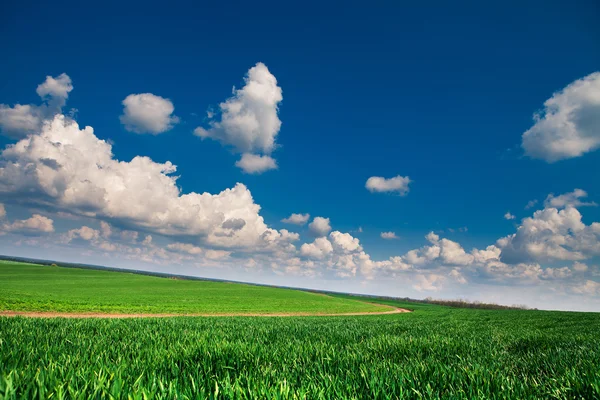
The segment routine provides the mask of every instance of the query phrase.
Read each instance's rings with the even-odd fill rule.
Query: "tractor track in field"
[[[367,312],[333,313],[308,313],[304,312],[288,313],[215,313],[211,314],[201,313],[184,314],[162,313],[157,314],[141,313],[108,313],[86,312],[82,313],[68,312],[44,311],[0,311],[0,317],[16,317],[20,316],[34,318],[73,318],[77,319],[92,318],[122,319],[127,318],[156,318],[179,317],[299,317],[320,316],[324,317],[343,316],[354,316],[383,315],[413,312],[410,310],[388,306],[392,309],[387,311]]]

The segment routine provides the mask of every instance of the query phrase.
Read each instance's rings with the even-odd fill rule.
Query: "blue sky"
[[[468,297],[501,302],[576,309],[600,309],[600,274],[594,221],[600,221],[600,209],[576,203],[600,202],[599,106],[600,34],[596,1],[569,2],[422,4],[348,3],[342,8],[333,3],[272,4],[121,3],[95,8],[79,3],[2,4],[0,28],[5,39],[0,86],[2,148],[40,134],[42,122],[63,113],[81,127],[93,126],[95,138],[110,142],[113,159],[128,162],[138,155],[177,165],[176,184],[183,193],[219,193],[241,182],[252,196],[251,211],[241,230],[227,231],[227,243],[218,240],[189,218],[206,218],[202,211],[193,216],[170,209],[166,224],[187,225],[175,233],[155,222],[170,198],[128,197],[108,194],[101,206],[91,189],[73,201],[58,192],[81,180],[101,188],[108,184],[80,174],[45,182],[39,162],[59,155],[22,152],[17,156],[3,152],[4,183],[0,181],[0,200],[5,210],[0,250],[4,254],[15,254],[269,282],[416,297]],[[502,267],[485,262],[433,258],[426,264],[409,263],[408,252],[428,246],[444,248],[439,239],[457,243],[468,256],[515,232],[534,211],[554,208],[558,214],[575,208],[587,230],[584,236],[567,229],[561,237],[570,253],[551,251],[532,253],[531,244],[557,243],[557,237],[527,237],[527,257],[512,257],[509,248],[499,249]],[[338,249],[330,232],[324,236],[334,250],[318,257],[302,244],[316,245],[308,226],[280,222],[294,212],[329,218],[332,230],[360,240],[360,249]],[[253,145],[247,149],[235,142],[249,125],[226,129],[219,105],[229,99],[258,118],[258,138],[274,138],[276,146]],[[533,117],[553,95],[570,123],[568,110],[583,110],[572,131],[564,133],[549,119],[536,126]],[[281,92],[282,101],[232,94],[232,87],[243,91],[253,76],[243,79],[259,63],[258,79],[276,79],[269,89]],[[230,239],[251,229],[258,238],[265,229],[298,233],[300,238],[267,249],[256,238]],[[407,191],[372,192],[364,185],[370,177],[409,177]],[[251,174],[235,165],[243,153],[271,158],[278,168]],[[39,125],[14,133],[15,104],[33,105]],[[28,186],[8,184],[7,162],[22,182],[32,157],[38,160],[35,182]],[[110,224],[112,236],[88,233],[88,240],[67,232],[85,226],[100,233],[100,221]],[[41,232],[24,223],[35,214],[52,220],[52,231]],[[360,266],[359,251],[377,263],[403,256],[389,265]],[[551,194],[576,193],[560,206],[544,200]],[[154,101],[157,108],[148,116],[135,107],[142,100]],[[45,86],[45,107],[37,89],[49,75],[59,84]],[[124,101],[130,95],[131,124],[123,123]],[[209,251],[232,252],[224,259],[203,257]],[[138,231],[138,241],[126,241],[121,230]],[[568,145],[551,141],[555,134],[572,138]],[[534,140],[526,146],[523,134],[535,127]],[[71,152],[52,162],[65,168]],[[381,232],[394,232],[398,239],[382,239]],[[157,256],[159,250],[169,252],[169,263]],[[200,126],[209,137],[203,139],[193,132]],[[249,221],[258,215],[265,220],[256,226]],[[431,231],[439,236],[438,241],[423,238]],[[274,118],[282,123],[280,129],[269,127]],[[153,247],[140,243],[151,234]],[[563,267],[563,278],[549,276]],[[343,261],[353,257],[354,271]],[[240,267],[251,258],[256,266]],[[229,213],[219,204],[216,213]],[[130,182],[143,182],[138,174]],[[534,199],[537,205],[524,209]]]

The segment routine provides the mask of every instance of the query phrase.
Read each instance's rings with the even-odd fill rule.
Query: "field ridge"
[[[56,312],[50,311],[46,312],[24,311],[14,311],[8,310],[0,311],[0,317],[16,317],[21,316],[25,317],[38,318],[106,318],[110,319],[115,318],[156,318],[179,317],[303,317],[320,316],[324,317],[341,316],[385,315],[412,312],[412,310],[373,303],[369,303],[384,307],[388,307],[391,309],[387,311],[357,312],[337,313],[309,313],[305,312],[289,313],[204,313],[183,314],[165,313],[154,314],[146,313],[86,313]]]

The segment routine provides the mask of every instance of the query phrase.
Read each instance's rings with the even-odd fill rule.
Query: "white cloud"
[[[27,234],[32,234],[49,233],[54,232],[53,220],[39,214],[33,214],[30,218],[23,220],[16,220],[11,223],[5,223],[0,227],[0,231],[5,232]]]
[[[300,251],[300,255],[310,260],[297,263],[295,270],[308,271],[305,275],[309,275],[313,276],[317,275],[315,269],[316,265],[321,266],[330,271],[336,276],[346,278],[355,276],[358,268],[370,262],[370,257],[364,253],[358,239],[352,237],[350,234],[334,231],[328,237],[321,237],[317,238],[311,243],[306,243],[301,246]]]
[[[254,154],[248,153],[244,153],[239,161],[234,164],[241,169],[246,173],[253,174],[260,174],[269,170],[277,169],[278,166],[275,160],[271,157],[267,155],[262,156]]]
[[[310,216],[311,215],[307,213],[305,214],[300,214],[292,213],[289,217],[282,219],[281,222],[292,224],[300,225],[304,225],[309,220]]]
[[[315,217],[312,222],[308,226],[310,231],[314,236],[321,237],[327,235],[331,231],[330,220],[329,218],[319,217]]]
[[[438,242],[440,238],[439,235],[438,235],[433,232],[429,232],[425,237],[428,241],[432,243],[436,243]]]
[[[173,126],[179,122],[179,118],[173,115],[174,109],[173,103],[168,99],[149,93],[144,93],[140,94],[130,94],[124,99],[122,103],[124,107],[120,120],[128,131],[140,134],[148,133],[155,135],[165,132],[173,128]]]
[[[455,268],[450,271],[449,276],[456,282],[460,284],[466,284],[467,282],[467,280],[457,267]]]
[[[588,152],[594,151],[600,147],[600,72],[595,72],[581,79],[574,81],[562,90],[556,93],[549,99],[545,101],[543,112],[534,115],[535,124],[522,135],[522,146],[526,154],[533,158],[543,159],[548,162],[555,162],[561,160],[580,156]]]
[[[150,246],[152,243],[153,238],[152,237],[151,235],[146,235],[146,236],[142,242],[142,244],[146,246]]]
[[[100,221],[101,229],[101,235],[106,239],[110,237],[112,232],[111,226],[107,223],[104,221]]]
[[[444,276],[436,274],[419,274],[415,276],[413,288],[419,291],[438,291],[442,288],[442,284],[443,284],[445,280]]]
[[[6,212],[4,204],[0,203],[0,219],[4,218],[6,216]]]
[[[380,235],[381,238],[389,240],[396,239],[400,238],[394,233],[396,232],[382,232]]]
[[[474,261],[478,263],[484,264],[493,261],[499,261],[500,259],[501,249],[494,245],[490,245],[484,250],[473,249],[471,253],[474,257]]]
[[[365,187],[371,192],[396,192],[402,196],[406,195],[409,191],[409,185],[411,181],[409,177],[403,177],[399,175],[392,178],[387,179],[382,177],[374,176],[369,178],[366,183]]]
[[[330,235],[331,242],[334,246],[339,252],[348,253],[359,251],[362,251],[362,248],[358,239],[351,236],[350,234],[337,231],[333,231]]]
[[[553,194],[549,194],[544,202],[544,206],[547,208],[550,207],[559,208],[557,209],[568,207],[595,206],[598,204],[592,202],[583,202],[579,199],[587,197],[587,192],[580,189],[576,189],[572,192],[571,192],[556,196]]]
[[[68,75],[64,73],[55,78],[47,76],[45,82],[41,84],[37,87],[37,92],[44,102],[41,106],[31,105],[25,105],[17,104],[13,107],[4,104],[0,104],[0,130],[2,134],[10,138],[19,139],[39,131],[45,119],[52,118],[55,114],[60,113],[62,108],[65,104],[69,93],[73,88],[71,81]]]
[[[585,272],[588,270],[588,266],[585,264],[577,261],[573,263],[573,270],[577,272]]]
[[[219,105],[220,113],[220,121],[212,112],[208,114],[209,120],[209,128],[197,127],[193,133],[202,138],[210,138],[218,141],[224,145],[231,146],[237,153],[262,153],[269,156],[276,146],[276,139],[281,127],[281,122],[278,116],[278,107],[283,98],[281,89],[277,84],[277,80],[263,63],[258,63],[249,70],[245,78],[244,88],[232,90],[234,95]],[[272,158],[262,159],[262,170],[277,168],[275,162]],[[247,157],[247,164],[252,161],[245,155],[238,163],[241,168],[245,165],[244,158]],[[254,165],[258,162],[254,160]]]
[[[117,246],[115,244],[108,242],[101,242],[100,244],[99,242],[98,248],[108,252],[113,252],[117,250]]]
[[[267,245],[261,236],[268,228],[259,214],[260,206],[254,203],[251,193],[244,185],[240,184],[216,194],[181,193],[172,174],[177,170],[171,162],[157,163],[146,157],[137,156],[128,162],[114,159],[110,144],[96,137],[91,127],[80,130],[76,122],[59,115],[46,123],[40,133],[28,137],[1,152],[0,181],[0,192],[6,198],[31,204],[40,204],[84,216],[94,216],[101,220],[110,219],[122,226],[168,236],[188,236],[206,244],[227,247],[247,247],[258,248]],[[222,227],[223,222],[233,218],[243,219],[246,223],[243,228],[234,232]]]
[[[63,73],[55,78],[47,75],[45,82],[39,85],[36,90],[37,93],[42,99],[47,101],[59,109],[63,107],[66,103],[66,99],[68,98],[68,93],[74,89],[70,78],[67,74]]]
[[[591,280],[587,280],[580,284],[573,286],[571,290],[573,293],[585,295],[600,295],[600,283]]]
[[[563,280],[569,278],[573,275],[573,271],[568,267],[563,267],[561,268],[549,268],[543,269],[540,275],[540,279],[551,280]]]
[[[221,260],[227,258],[231,255],[231,252],[222,250],[207,249],[204,254],[205,258],[212,260]]]
[[[99,239],[100,235],[99,231],[94,229],[87,226],[83,226],[78,229],[70,229],[65,235],[64,240],[67,244],[74,239],[79,238],[88,241],[95,240]]]
[[[139,236],[139,233],[135,231],[127,230],[123,230],[120,234],[121,239],[128,242],[136,242]]]
[[[33,105],[24,105],[16,104],[13,108],[3,104],[0,104],[0,128],[5,136],[16,139],[23,137],[38,130],[43,120],[43,110]]]
[[[471,254],[467,254],[460,244],[456,242],[446,239],[441,239],[438,245],[440,246],[440,260],[443,264],[454,265],[468,265],[473,262],[474,258]]]
[[[358,272],[366,279],[372,279],[376,272],[384,270],[390,273],[410,270],[411,266],[406,264],[398,257],[393,257],[388,260],[382,261],[373,261],[367,253],[365,253],[358,239],[351,236],[350,234],[334,231],[329,234],[329,238],[321,237],[314,240],[314,242],[303,244],[300,250],[300,255],[311,260],[301,263],[297,268],[311,269],[310,275],[316,275],[314,268],[318,266],[322,267],[331,272],[337,277],[348,278],[356,276]]]
[[[301,255],[311,258],[316,259],[321,259],[333,251],[333,247],[331,243],[326,237],[320,237],[315,239],[312,243],[306,243],[301,246],[300,251]]]
[[[167,245],[167,248],[172,251],[182,252],[190,254],[195,255],[201,254],[203,251],[203,249],[199,247],[192,245],[192,244],[176,242],[177,243],[172,243]]]
[[[504,215],[504,219],[509,220],[514,220],[516,217],[512,214],[510,212],[506,212]]]
[[[442,290],[446,284],[489,283],[504,285],[551,285],[553,281],[570,287],[584,276],[585,270],[581,263],[566,266],[554,265],[543,267],[536,260],[561,261],[575,259],[584,259],[600,254],[600,222],[586,226],[581,223],[581,216],[575,208],[570,207],[564,210],[547,209],[536,212],[532,218],[524,218],[515,235],[499,239],[497,245],[491,245],[484,249],[472,249],[469,253],[458,243],[440,236],[432,231],[426,235],[428,245],[382,261],[374,261],[361,247],[359,241],[348,234],[333,232],[326,238],[302,245],[300,255],[312,261],[311,267],[300,262],[293,267],[294,273],[299,274],[306,272],[306,276],[317,276],[319,267],[332,271],[337,277],[353,277],[358,274],[368,280],[376,276],[395,277],[400,275],[402,280],[411,281],[416,290]]]
[[[281,239],[288,242],[295,241],[299,240],[300,237],[298,233],[291,232],[286,229],[282,229],[278,231],[281,235]]]
[[[554,208],[546,208],[535,212],[532,217],[524,218],[516,233],[499,240],[498,245],[502,250],[501,260],[505,262],[514,263],[531,261],[572,260],[583,260],[591,254],[600,254],[600,232],[595,231],[596,225],[587,226],[581,221],[582,216],[576,208],[569,207],[561,210]]]

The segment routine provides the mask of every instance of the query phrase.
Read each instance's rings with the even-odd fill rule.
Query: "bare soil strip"
[[[11,317],[19,316],[35,318],[108,318],[112,319],[121,318],[154,318],[177,317],[288,317],[311,316],[321,316],[325,317],[338,316],[352,316],[379,315],[403,313],[411,312],[411,310],[387,306],[391,308],[389,311],[369,312],[333,313],[308,313],[304,312],[292,313],[227,313],[203,314],[177,314],[165,313],[157,314],[135,313],[130,314],[110,313],[77,313],[71,312],[37,311],[0,311],[0,316]]]

